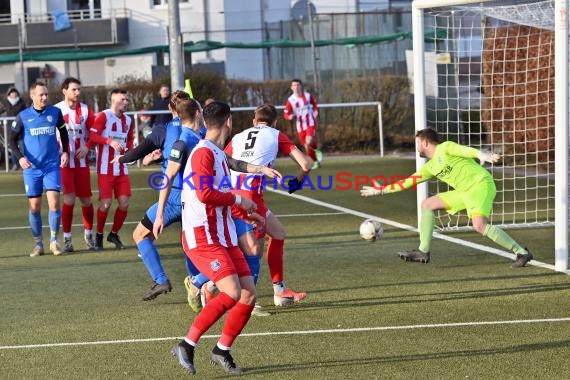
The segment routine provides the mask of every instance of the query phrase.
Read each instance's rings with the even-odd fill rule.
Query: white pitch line
[[[297,194],[290,194],[283,190],[267,189],[269,191],[294,198],[316,205],[327,208],[368,219],[368,218],[377,220],[382,223],[396,227],[405,230],[413,232],[418,232],[418,228],[373,215],[336,205],[317,200],[312,198]],[[439,233],[434,232],[433,237],[438,238],[453,243],[493,254],[513,260],[516,260],[516,255],[512,253],[480,244],[467,241]],[[530,265],[555,271],[554,265],[548,264],[534,259],[526,265]],[[570,270],[561,273],[563,273],[570,275]]]
[[[0,194],[0,198],[9,197],[19,197],[26,198],[25,193],[21,192],[23,193],[16,193],[4,194]],[[130,190],[135,191],[147,191],[149,190],[156,191],[156,190],[149,187],[144,187],[142,188],[133,188]],[[92,190],[92,193],[99,193],[99,190]]]
[[[437,324],[402,325],[392,326],[383,326],[356,328],[333,329],[282,331],[272,332],[246,333],[240,334],[240,338],[251,337],[294,335],[305,335],[351,333],[378,331],[411,330],[420,329],[446,328],[463,327],[474,327],[486,325],[507,325],[528,324],[547,323],[570,322],[570,317],[564,317],[560,318],[551,318],[527,320],[507,320],[445,323]],[[150,338],[95,341],[57,343],[18,345],[0,346],[0,350],[25,349],[79,346],[102,345],[134,343],[141,343],[163,341],[167,341],[183,339],[183,337],[164,337],[160,338]],[[204,335],[201,339],[217,339],[220,335]]]
[[[307,217],[322,216],[341,215],[345,215],[345,212],[326,212],[322,213],[315,213],[293,214],[289,214],[275,215],[280,218],[295,217]],[[16,226],[12,227],[0,227],[0,231],[2,231],[28,229],[31,228],[28,226]],[[134,224],[138,224],[140,221],[125,221],[124,224],[127,225]],[[72,227],[80,227],[84,225],[81,222],[76,224],[72,224]],[[50,225],[44,225],[43,228],[48,229]],[[106,225],[112,225],[112,222],[107,222]]]

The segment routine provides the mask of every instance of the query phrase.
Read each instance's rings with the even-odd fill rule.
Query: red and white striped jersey
[[[270,126],[260,125],[248,129],[235,135],[225,149],[226,153],[235,159],[244,161],[251,164],[272,167],[276,158],[278,153],[288,156],[296,147],[287,135]],[[234,189],[250,190],[253,192],[258,192],[262,189],[261,180],[264,174],[249,174],[231,171],[232,177],[232,185]]]
[[[75,109],[70,108],[64,100],[54,105],[61,110],[66,126],[69,138],[69,159],[68,168],[89,167],[88,155],[81,159],[76,157],[76,150],[81,147],[86,146],[89,138],[89,131],[93,126],[95,118],[92,109],[83,103],[77,103]],[[59,132],[58,134],[58,140],[61,146],[61,142],[59,139]]]
[[[117,176],[128,174],[127,164],[116,163],[112,164],[111,161],[115,156],[123,154],[125,152],[116,151],[108,144],[112,140],[118,140],[127,150],[133,148],[134,142],[134,135],[132,125],[132,120],[129,116],[124,114],[120,117],[116,116],[109,108],[96,115],[94,125],[90,132],[90,143],[97,144],[97,173]]]
[[[231,192],[231,177],[225,153],[209,140],[201,140],[191,153],[184,171],[182,197],[182,226],[187,245],[190,249],[207,245],[221,245],[225,247],[232,247],[237,246],[237,236],[231,213],[231,207],[235,202],[235,197]]]
[[[304,91],[300,97],[293,93],[287,100],[285,107],[284,113],[287,120],[292,116],[296,116],[296,124],[297,132],[301,132],[307,130],[311,126],[316,126],[316,121],[313,113],[319,109],[316,102],[309,92]]]

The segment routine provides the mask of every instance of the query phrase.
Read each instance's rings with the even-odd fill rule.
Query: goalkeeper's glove
[[[479,151],[477,157],[480,162],[481,165],[483,165],[487,162],[490,163],[494,163],[498,162],[501,157],[500,155],[492,152],[489,152]]]
[[[293,178],[288,181],[288,193],[291,194],[298,190],[300,190],[302,187],[302,182],[297,179],[298,178]]]
[[[376,187],[370,186],[363,186],[363,187],[360,191],[361,196],[365,197],[369,197],[373,196],[382,195],[386,194],[386,188],[382,188],[380,189]]]

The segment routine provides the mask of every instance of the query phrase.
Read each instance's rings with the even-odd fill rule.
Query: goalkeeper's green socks
[[[419,229],[420,233],[420,243],[419,250],[425,253],[430,252],[432,237],[433,232],[435,224],[435,214],[433,210],[429,209],[422,209],[422,213],[421,218]]]
[[[527,253],[527,251],[513,239],[503,230],[490,224],[487,224],[484,231],[483,235],[489,238],[496,243],[504,248],[509,250],[513,252],[518,255],[522,255]]]

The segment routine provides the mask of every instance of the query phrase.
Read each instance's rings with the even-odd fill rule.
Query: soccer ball
[[[369,242],[373,242],[382,237],[383,233],[383,227],[380,221],[371,219],[367,219],[361,223],[359,231],[360,231],[360,236],[365,240]]]

